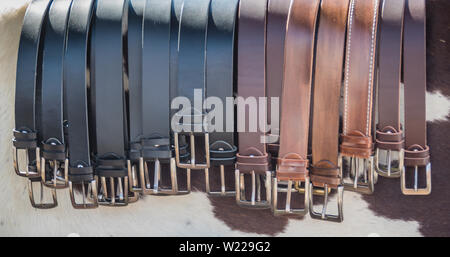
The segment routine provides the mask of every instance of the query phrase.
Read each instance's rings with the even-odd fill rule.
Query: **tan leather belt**
[[[348,183],[344,182],[345,189],[365,193],[372,193],[374,188],[373,156],[372,155],[373,149],[371,132],[372,116],[372,106],[376,52],[378,14],[379,4],[379,0],[352,0],[350,4],[348,19],[347,40],[345,67],[343,119],[343,132],[341,135],[340,156],[339,160],[342,164],[343,158],[347,159],[350,167],[349,174],[352,183]],[[340,164],[341,174],[343,174],[343,168]]]
[[[294,0],[291,4],[288,18],[286,35],[283,83],[281,103],[281,116],[279,157],[277,163],[276,177],[273,182],[274,186],[273,191],[273,210],[274,214],[278,214],[293,213],[301,215],[305,215],[309,210],[308,206],[309,200],[308,196],[309,192],[308,159],[307,160],[308,148],[308,140],[312,76],[314,52],[315,32],[317,16],[320,1],[300,0]],[[290,207],[291,193],[298,191],[293,186],[293,182],[305,182],[305,197],[304,201],[305,205],[304,209],[294,209]],[[285,208],[281,210],[277,209],[277,198],[278,192],[286,192],[287,196]],[[287,182],[287,188],[278,189],[278,184],[281,180]]]
[[[246,99],[249,97],[257,98],[266,96],[265,88],[266,84],[265,75],[265,68],[266,60],[265,56],[266,44],[266,22],[267,0],[240,0],[238,19],[238,69],[237,74],[238,92],[238,96]],[[269,156],[264,143],[261,138],[265,133],[260,130],[256,132],[249,132],[250,114],[254,115],[257,110],[251,110],[242,102],[237,102],[238,114],[237,123],[239,128],[242,124],[246,127],[245,132],[239,132],[238,136],[239,142],[239,151],[237,155],[237,159],[235,175],[236,187],[236,198],[237,204],[251,207],[262,208],[269,208],[271,200],[271,177]],[[244,174],[250,174],[252,183],[251,200],[246,201]],[[260,194],[261,192],[260,187],[262,176],[265,176],[265,189],[266,199],[262,200]],[[244,112],[238,110],[245,108]]]
[[[402,173],[401,182],[401,186],[403,194],[410,195],[426,195],[431,193],[431,168],[429,152],[429,148],[426,141],[426,103],[425,99],[426,93],[426,30],[425,19],[426,9],[424,0],[407,0],[405,8],[404,43],[403,55],[404,61],[405,108],[405,152],[404,161],[405,167]],[[410,172],[412,167],[415,173],[414,188],[406,188],[405,181],[406,172]],[[418,188],[418,175],[419,169],[426,169],[426,188]]]
[[[339,123],[339,115],[340,93],[342,81],[342,70],[343,70],[347,17],[349,6],[349,0],[338,1],[332,0],[322,0],[316,50],[316,61],[314,93],[313,103],[312,158],[311,180],[313,187],[324,187],[325,201],[321,213],[315,213],[313,206],[313,194],[309,194],[310,200],[310,211],[311,217],[339,222],[343,220],[342,204],[343,200],[343,188],[338,165]],[[326,214],[328,192],[328,188],[338,189],[338,215]]]
[[[378,74],[379,78],[378,87],[378,121],[376,135],[376,170],[379,175],[387,177],[399,177],[403,166],[403,133],[400,122],[400,91],[401,69],[401,61],[404,12],[405,0],[384,0],[381,19],[379,62],[379,70]],[[392,151],[398,152],[397,156],[398,167],[392,167]],[[387,152],[385,165],[380,164],[380,150]]]
[[[266,77],[267,81],[266,84],[268,101],[267,104],[267,122],[271,127],[270,132],[268,136],[270,141],[267,145],[268,151],[274,159],[278,156],[279,146],[279,120],[273,120],[271,116],[280,115],[280,112],[276,113],[272,113],[272,103],[276,98],[280,99],[281,97],[283,72],[284,53],[284,49],[287,19],[291,0],[269,0],[267,14],[267,27],[266,70],[267,68]]]

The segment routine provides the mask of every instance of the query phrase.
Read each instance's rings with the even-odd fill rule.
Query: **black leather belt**
[[[93,150],[95,157],[95,172],[97,183],[100,183],[98,194],[100,204],[119,206],[128,205],[128,177],[127,162],[125,154],[126,123],[125,114],[125,101],[123,81],[122,42],[123,14],[126,9],[124,0],[97,0],[92,29],[90,64],[91,82],[91,110],[94,130],[95,146]],[[106,184],[109,179],[109,186]]]
[[[139,163],[140,187],[138,191],[148,194],[180,194],[189,193],[190,189],[189,183],[187,190],[179,190],[178,187],[176,166],[173,151],[170,129],[170,39],[171,15],[173,6],[171,1],[157,0],[148,0],[145,7],[143,25],[143,58],[142,67],[144,71],[142,75],[142,84],[140,96],[141,106],[139,112],[147,114],[142,116],[142,123],[141,134],[135,138],[131,144],[130,155],[130,159],[135,163]],[[161,163],[168,163],[170,167],[171,185],[170,189],[161,187]],[[149,168],[150,161],[154,163],[153,187],[152,188],[149,172]],[[132,127],[137,124],[131,124]]]
[[[68,33],[64,69],[65,95],[65,106],[67,109],[69,152],[69,187],[72,204],[74,208],[94,208],[98,206],[98,200],[96,184],[94,177],[90,154],[88,123],[88,103],[87,99],[88,73],[88,38],[92,16],[93,4],[94,0],[87,0],[85,1],[74,1],[71,7],[68,25]],[[77,204],[73,184],[81,184],[82,202]],[[84,188],[88,182],[88,189]]]
[[[64,188],[68,186],[68,163],[64,130],[63,95],[64,91],[63,74],[63,67],[67,33],[67,24],[69,16],[69,10],[73,0],[55,0],[52,4],[47,17],[45,30],[43,56],[42,73],[41,110],[41,128],[42,146],[41,171],[42,181],[47,186],[57,188]]]
[[[39,204],[34,200],[33,182],[40,182],[41,171],[40,158],[40,146],[39,142],[42,137],[39,133],[40,123],[41,92],[42,60],[42,51],[44,44],[41,39],[45,27],[48,10],[51,1],[45,0],[41,0],[31,3],[25,15],[20,40],[16,78],[15,114],[16,126],[14,132],[13,146],[14,150],[13,159],[15,171],[17,175],[29,178],[28,183],[28,188],[30,200],[33,207],[38,208],[51,208],[57,206],[56,193],[54,189],[52,191],[52,198],[53,202],[43,203],[43,185],[40,184],[41,196]],[[22,149],[25,154],[25,167],[24,171],[20,166],[19,159],[19,153]]]
[[[238,0],[212,0],[211,2],[209,19],[207,31],[206,58],[207,67],[206,72],[206,96],[221,100],[223,104],[222,109],[224,114],[227,114],[223,118],[223,127],[216,127],[214,131],[209,133],[209,140],[211,143],[209,147],[209,155],[212,166],[220,167],[220,191],[211,191],[209,175],[209,169],[205,168],[206,191],[212,195],[219,195],[223,196],[230,195],[235,195],[235,191],[226,191],[224,166],[235,165],[237,149],[235,145],[234,132],[228,132],[234,130],[234,124],[226,117],[234,117],[234,105],[230,106],[226,105],[227,101],[227,97],[233,97],[234,73],[234,59],[235,21],[237,13]],[[212,108],[207,102],[207,108]],[[213,107],[218,110],[218,105]]]

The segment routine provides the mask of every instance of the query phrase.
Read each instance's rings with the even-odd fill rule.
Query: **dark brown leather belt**
[[[342,81],[346,32],[346,24],[350,0],[337,1],[333,0],[322,0],[317,40],[316,55],[316,61],[313,108],[312,152],[311,187],[323,187],[325,196],[323,208],[321,213],[315,213],[313,206],[313,194],[309,194],[310,200],[310,213],[312,218],[324,219],[328,220],[341,222],[343,219],[343,187],[338,164],[339,124],[339,115],[340,93]],[[328,188],[337,189],[338,193],[338,215],[326,214],[328,192]]]
[[[384,0],[381,19],[379,62],[379,70],[378,74],[379,78],[378,89],[378,121],[376,135],[376,152],[375,157],[377,173],[382,176],[389,177],[399,177],[403,166],[403,133],[400,122],[400,90],[401,68],[401,58],[402,50],[404,10],[405,0]],[[392,151],[398,152],[397,167],[392,167]],[[386,151],[386,157],[385,165],[380,164],[380,157],[381,151]]]
[[[408,195],[426,195],[431,193],[431,168],[429,152],[429,148],[426,141],[426,103],[425,99],[426,93],[426,29],[425,20],[426,9],[424,0],[407,0],[405,8],[404,42],[403,57],[404,62],[405,108],[405,152],[404,161],[405,167],[402,172],[401,183],[402,193]],[[418,188],[418,174],[419,170],[424,168],[426,172],[426,188]],[[414,188],[407,188],[405,182],[406,173],[410,171],[412,167],[414,171]]]
[[[284,52],[287,19],[290,6],[292,0],[269,0],[267,13],[266,52],[266,80],[266,91],[268,99],[267,104],[267,124],[270,124],[270,130],[268,136],[268,140],[267,148],[272,158],[276,158],[278,156],[279,146],[279,119],[280,111],[276,112],[276,108],[272,114],[272,106],[279,107],[279,101],[275,101],[281,98],[283,72]]]
[[[246,104],[238,99],[237,107],[238,111],[237,123],[238,127],[245,128],[245,132],[238,132],[239,142],[239,151],[237,155],[237,159],[235,175],[236,187],[236,198],[237,204],[245,206],[261,208],[269,208],[271,200],[271,177],[269,156],[266,149],[266,146],[262,138],[266,134],[259,129],[257,132],[249,132],[250,113],[253,115],[259,111],[252,109],[251,111]],[[257,101],[262,97],[266,96],[265,64],[266,64],[265,52],[266,48],[266,22],[267,0],[240,0],[238,20],[238,69],[237,73],[238,93],[238,97],[245,99],[252,97]],[[250,174],[252,183],[251,200],[246,201],[244,174]],[[261,192],[260,187],[262,176],[265,176],[265,190],[266,199],[262,200],[260,194]],[[259,123],[265,124],[266,114],[258,116],[265,120]]]
[[[289,214],[293,213],[301,215],[308,213],[309,193],[308,161],[307,157],[308,151],[308,141],[310,110],[310,103],[313,63],[316,22],[320,1],[302,0],[294,0],[291,4],[287,24],[287,28],[285,42],[285,50],[283,83],[281,103],[280,145],[276,173],[276,177],[273,181],[273,210],[274,214]],[[292,192],[298,192],[293,187],[293,182],[296,183],[304,182],[305,188],[304,209],[295,209],[291,208],[291,196]],[[286,204],[283,210],[277,209],[277,198],[278,192],[287,192]],[[278,189],[278,183],[282,181],[287,182],[287,188]]]
[[[345,67],[343,119],[343,132],[341,136],[340,155],[339,161],[342,175],[343,169],[342,162],[345,156],[349,164],[349,176],[353,183],[348,183],[344,182],[345,189],[365,193],[372,193],[374,189],[374,185],[372,132],[372,103],[374,88],[374,78],[377,43],[377,28],[379,0],[352,0],[350,4],[348,19],[347,40]]]

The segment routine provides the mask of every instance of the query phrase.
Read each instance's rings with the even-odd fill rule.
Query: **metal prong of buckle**
[[[30,179],[28,181],[28,188],[29,196],[31,204],[34,208],[43,209],[49,209],[58,206],[57,198],[56,193],[56,189],[54,188],[51,189],[52,201],[54,202],[46,203],[43,202],[44,194],[44,188],[45,188],[43,184],[40,180],[38,181],[34,181]],[[40,203],[36,203],[35,200],[34,196],[33,183],[35,182],[40,184]]]
[[[271,187],[272,176],[272,172],[266,171],[265,181],[266,195],[266,200],[261,200],[261,175],[257,174],[253,171],[251,172],[252,184],[252,189],[251,200],[249,201],[246,200],[245,191],[245,186],[244,173],[241,174],[236,168],[235,175],[236,201],[239,206],[258,209],[266,209],[271,208],[271,196],[272,192]]]
[[[203,133],[205,138],[204,147],[205,147],[206,163],[202,164],[200,164],[196,163],[195,144],[195,137],[193,132],[192,131],[189,135],[190,139],[190,156],[191,158],[189,163],[182,163],[180,159],[179,142],[179,133],[175,132],[174,135],[175,151],[176,163],[177,167],[181,168],[192,169],[205,169],[210,168],[210,160],[209,139],[209,135],[207,132]]]
[[[53,176],[52,180],[48,181],[46,179],[46,161],[47,161],[43,156],[40,163],[41,165],[40,172],[41,170],[41,175],[42,183],[47,187],[58,189],[60,189],[67,188],[69,183],[68,174],[68,170],[69,160],[65,158],[64,165],[64,177],[60,176],[58,176],[58,171],[60,171],[59,167],[62,166],[60,162],[56,160],[52,160],[51,163],[53,166]]]
[[[98,198],[97,185],[95,180],[91,180],[93,181],[88,182],[88,188],[86,193],[85,183],[84,181],[80,183],[82,187],[82,203],[77,203],[76,199],[75,198],[75,194],[72,181],[69,181],[69,192],[72,205],[75,209],[88,209],[97,208],[98,206]],[[91,201],[89,202],[91,203],[87,203],[87,200]]]
[[[324,201],[322,209],[323,210],[319,213],[314,211],[314,207],[313,194],[310,193],[309,198],[310,202],[309,204],[309,208],[310,216],[315,219],[319,219],[324,220],[336,222],[342,222],[343,220],[343,196],[344,188],[341,184],[337,189],[338,193],[337,204],[338,210],[338,214],[336,215],[331,214],[327,214],[328,196],[328,186],[329,185],[325,184],[324,191]],[[312,191],[313,186],[311,182],[309,190]]]
[[[310,177],[305,177],[304,209],[292,209],[291,204],[292,192],[299,192],[293,185],[293,180],[288,180],[287,188],[278,188],[278,182],[277,178],[273,178],[273,187],[272,206],[272,210],[274,215],[276,216],[280,215],[293,214],[297,215],[302,216],[306,215],[309,211],[309,195],[312,191],[309,189],[310,183]],[[278,209],[277,204],[278,192],[286,193],[286,201],[284,209]]]
[[[418,166],[414,166],[414,188],[408,188],[407,189],[405,179],[406,181],[406,167],[404,167],[402,172],[401,175],[401,189],[403,194],[406,195],[429,195],[431,192],[431,163],[426,164],[426,187],[424,188],[418,188]]]
[[[375,166],[377,174],[384,177],[392,178],[396,178],[400,177],[403,170],[404,162],[404,151],[402,148],[398,153],[398,167],[392,167],[392,150],[383,150],[378,148],[376,149],[375,160]],[[386,169],[384,169],[380,165],[380,151],[386,151]]]
[[[148,167],[148,161],[146,161],[141,157],[139,161],[139,170],[141,185],[141,192],[146,195],[180,195],[189,194],[191,191],[191,179],[190,175],[192,171],[188,168],[186,172],[187,181],[186,190],[180,190],[178,185],[177,168],[175,158],[170,158],[170,167],[171,185],[170,189],[164,188],[161,187],[161,165],[159,159],[155,159],[154,163],[153,184],[153,188],[150,182],[150,173]]]
[[[99,205],[119,207],[128,205],[129,201],[128,196],[128,176],[124,176],[123,179],[124,180],[122,183],[122,177],[113,177],[95,176],[96,185],[98,186],[100,180],[100,189],[98,192],[98,201]],[[108,177],[109,183],[109,189],[106,180]],[[117,185],[116,187],[115,179],[117,179]]]
[[[305,187],[301,187],[300,183],[297,180],[294,185],[295,188],[299,193],[304,194],[305,194],[306,190]],[[313,188],[312,194],[315,195],[324,196],[325,194],[325,193],[324,189],[318,188]],[[327,193],[329,194],[331,192],[331,188],[328,188]]]
[[[367,159],[359,158],[354,156],[348,157],[350,164],[349,176],[352,180],[352,183],[348,183],[342,182],[345,190],[357,192],[367,194],[372,194],[374,191],[374,182],[375,180],[373,156],[372,156]],[[339,168],[340,166],[340,174],[341,178],[344,178],[343,165],[343,160],[344,156],[341,154],[339,154],[338,163]],[[363,181],[359,181],[360,168],[360,164],[361,160],[363,163]]]
[[[128,201],[129,203],[133,203],[139,200],[140,196],[141,188],[137,186],[139,184],[137,171],[136,170],[136,165],[132,165],[130,160],[127,160],[127,167],[128,173],[129,187],[128,191],[129,191]]]
[[[40,169],[41,165],[40,164],[40,149],[39,147],[35,148],[36,154],[36,162],[37,172],[30,172],[29,169],[29,163],[30,165],[28,151],[30,149],[17,149],[17,148],[13,146],[13,163],[15,171],[18,176],[30,178],[36,178],[41,176],[40,173]],[[25,171],[21,171],[19,165],[19,159],[18,155],[20,150],[25,151],[25,162],[26,166]]]
[[[209,195],[214,196],[234,196],[236,195],[236,191],[226,191],[225,176],[225,169],[224,165],[220,165],[220,174],[221,190],[219,191],[211,191],[210,187],[209,170],[207,167],[205,170],[205,183],[206,191]]]

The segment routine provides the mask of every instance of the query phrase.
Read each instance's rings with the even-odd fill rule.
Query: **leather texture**
[[[240,0],[238,20],[238,64],[237,79],[238,87],[237,96],[245,99],[248,97],[255,97],[258,101],[258,97],[266,97],[266,83],[265,72],[266,56],[265,52],[266,48],[266,28],[267,0]],[[250,111],[248,107],[242,106],[238,102],[238,118],[237,116],[238,127],[245,126],[247,132],[238,132],[239,152],[237,155],[237,163],[236,168],[241,172],[253,172],[263,174],[270,169],[269,155],[268,155],[265,143],[261,137],[265,135],[265,128],[257,130],[257,132],[249,132]],[[266,114],[262,115],[258,113],[260,121],[263,120],[262,124],[266,124]],[[240,108],[245,108],[245,112],[239,113]]]
[[[235,22],[237,14],[238,0],[211,0],[208,20],[206,50],[206,97],[212,97],[220,99],[224,105],[227,101],[227,97],[233,97],[233,91],[235,82],[234,78],[235,62]],[[212,165],[217,166],[235,164],[237,149],[235,145],[234,133],[229,131],[229,127],[234,131],[234,123],[228,124],[226,117],[223,117],[223,127],[219,128],[215,127],[220,131],[215,130],[209,133],[210,147],[210,156]],[[234,115],[234,109],[227,109],[223,106],[224,113],[228,116]]]
[[[343,69],[346,33],[346,24],[349,6],[350,1],[322,0],[320,8],[320,16],[318,25],[315,68],[312,125],[312,157],[311,180],[314,186],[318,186],[323,187],[326,183],[329,187],[336,188],[340,183],[338,161],[340,98],[341,87],[343,78]]]
[[[65,58],[64,61],[64,82],[66,87],[65,94],[67,112],[68,128],[68,138],[70,143],[68,148],[69,152],[69,180],[76,183],[93,180],[93,171],[90,153],[88,119],[88,99],[87,95],[88,79],[87,67],[88,61],[88,38],[92,18],[93,6],[94,1],[89,0],[87,1],[74,1],[71,7],[68,24],[68,34]]]
[[[372,114],[374,86],[375,65],[377,45],[377,39],[378,9],[380,4],[378,0],[351,0],[350,5],[347,28],[346,57],[344,71],[345,76],[344,83],[343,129],[341,141],[340,151],[342,155],[347,156],[363,158],[369,158],[373,152],[372,139]]]
[[[404,63],[405,104],[405,166],[409,167],[418,166],[426,166],[429,162],[429,150],[426,139],[426,103],[425,99],[426,85],[426,24],[425,13],[425,0],[407,0],[405,8],[404,45],[403,53]]]
[[[291,5],[287,22],[287,28],[285,42],[285,50],[283,84],[281,103],[280,146],[276,176],[278,180],[291,180],[304,181],[308,174],[308,140],[310,113],[310,107],[314,51],[316,24],[320,1],[302,0],[294,0]]]

